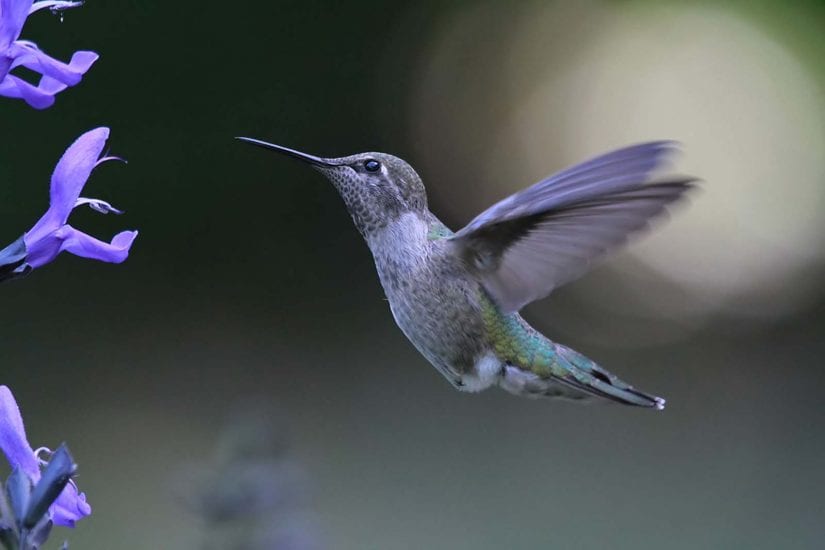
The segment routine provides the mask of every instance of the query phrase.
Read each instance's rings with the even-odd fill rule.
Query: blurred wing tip
[[[674,161],[682,155],[683,149],[681,142],[673,140],[668,140],[664,141],[656,142],[656,146],[654,149],[657,160],[657,165],[653,170],[654,173],[670,167]]]
[[[683,148],[683,142],[673,139],[662,139],[660,140],[655,140],[639,142],[635,145],[631,145],[617,149],[614,151],[631,150],[652,150],[660,152],[680,152]]]
[[[702,184],[706,181],[692,176],[674,175],[676,176],[661,177],[651,180],[643,185],[642,188],[654,186],[670,187],[679,189],[686,192],[695,189],[702,188]]]
[[[680,150],[683,148],[683,144],[681,141],[673,139],[664,139],[660,140],[655,140],[647,143],[660,149],[667,150]]]
[[[675,139],[665,139],[657,141],[660,143],[665,147],[672,148],[680,148],[684,145],[681,141]]]

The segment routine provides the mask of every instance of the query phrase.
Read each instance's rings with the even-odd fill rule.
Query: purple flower
[[[79,51],[74,53],[69,63],[65,64],[50,57],[39,49],[33,42],[18,39],[26,19],[32,13],[43,8],[58,11],[81,5],[82,2],[47,0],[35,2],[31,0],[0,0],[0,96],[23,99],[34,108],[44,109],[54,104],[54,95],[68,87],[79,83],[82,76],[99,57],[96,53],[89,51]],[[8,73],[19,65],[42,75],[37,86]]]
[[[36,484],[41,476],[40,466],[41,462],[37,454],[28,443],[21,415],[17,403],[8,387],[0,384],[0,447],[6,456],[13,469],[17,468],[25,474]],[[75,484],[70,482],[50,507],[49,511],[55,524],[74,528],[75,522],[91,514],[91,507],[86,501],[85,493],[79,493]]]
[[[115,235],[110,244],[98,240],[65,223],[74,207],[85,204],[101,213],[123,213],[104,201],[80,197],[80,193],[92,171],[97,165],[108,160],[119,160],[116,156],[99,158],[109,134],[109,128],[97,128],[82,135],[67,149],[55,168],[51,180],[49,209],[23,238],[26,249],[26,264],[34,269],[50,262],[63,250],[78,256],[118,264],[127,258],[131,245],[137,235],[138,231],[124,231]]]

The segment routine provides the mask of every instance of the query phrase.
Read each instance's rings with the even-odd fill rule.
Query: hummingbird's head
[[[239,137],[238,139],[305,161],[328,178],[336,188],[343,199],[359,231],[365,236],[384,227],[405,213],[414,213],[424,215],[427,209],[426,193],[421,179],[409,164],[397,157],[379,152],[361,153],[341,158],[322,158],[277,145],[249,138]]]

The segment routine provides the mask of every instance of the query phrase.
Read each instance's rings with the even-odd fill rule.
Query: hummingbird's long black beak
[[[318,166],[334,166],[333,164],[322,158],[282,146],[247,137],[236,137],[236,139],[246,142],[268,149],[273,150]]]

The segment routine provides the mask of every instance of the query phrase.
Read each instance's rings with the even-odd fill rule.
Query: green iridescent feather
[[[505,315],[497,308],[484,291],[480,289],[479,294],[482,307],[482,317],[497,356],[502,360],[523,369],[531,371],[541,377],[556,376],[562,376],[570,372],[559,363],[554,344],[530,326],[517,314]]]
[[[427,234],[428,240],[432,241],[450,237],[454,234],[447,226],[440,222],[432,222],[429,227],[428,236]]]

